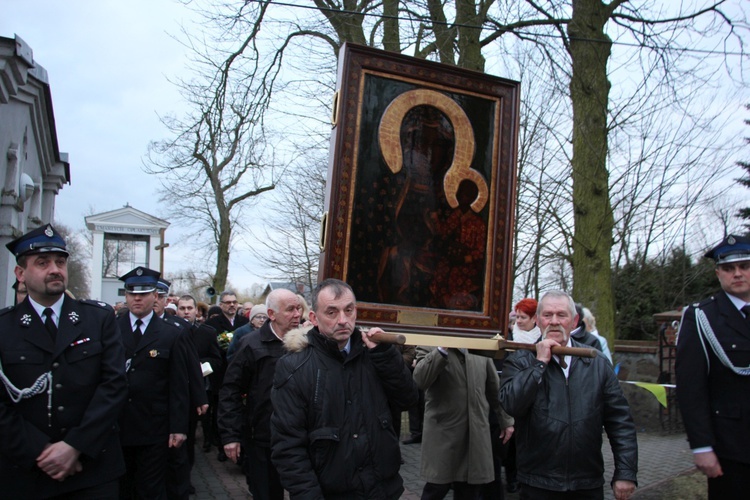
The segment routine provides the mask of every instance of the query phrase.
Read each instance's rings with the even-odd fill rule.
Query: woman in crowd
[[[515,305],[514,309],[516,316],[516,321],[512,331],[512,339],[514,342],[529,343],[536,343],[541,336],[541,332],[539,328],[536,324],[536,319],[537,301],[532,298],[524,298]]]

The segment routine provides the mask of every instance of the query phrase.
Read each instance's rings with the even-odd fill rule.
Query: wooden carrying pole
[[[378,342],[406,345],[415,345],[450,348],[466,348],[474,353],[491,357],[502,357],[503,351],[508,350],[521,350],[536,351],[535,344],[520,343],[507,341],[500,335],[490,338],[479,338],[421,334],[384,332],[375,335],[374,340]],[[561,346],[555,346],[550,350],[554,354],[560,356],[570,355],[572,356],[593,358],[597,356],[597,350],[593,348],[580,348]]]

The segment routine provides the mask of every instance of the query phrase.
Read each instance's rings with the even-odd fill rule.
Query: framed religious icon
[[[340,55],[326,195],[326,213],[322,226],[319,278],[339,278],[350,284],[358,298],[358,323],[398,332],[471,336],[496,335],[506,325],[510,299],[519,99],[519,82],[379,50],[345,43]]]

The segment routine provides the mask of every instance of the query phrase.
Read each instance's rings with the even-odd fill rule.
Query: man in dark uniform
[[[677,397],[696,466],[708,477],[709,499],[733,499],[746,498],[750,487],[750,238],[730,235],[704,256],[716,261],[716,272],[722,291],[699,303],[691,305],[684,311],[678,335],[676,366]]]
[[[8,244],[7,248],[16,256],[15,274],[19,284],[25,285],[29,295],[21,303],[0,312],[0,354],[3,385],[0,389],[0,498],[112,498],[117,496],[117,481],[125,469],[116,427],[116,422],[126,398],[125,361],[113,309],[102,302],[71,299],[64,293],[67,285],[67,253],[65,241],[49,224],[24,235]]]
[[[188,350],[187,377],[190,390],[190,400],[188,412],[189,423],[208,410],[208,402],[199,357],[191,333],[191,325],[181,317],[167,314],[166,309],[171,282],[159,276],[156,284],[157,298],[154,304],[154,314],[159,318],[181,329],[186,338]],[[190,433],[191,425],[189,430],[185,445],[169,449],[168,467],[166,472],[167,496],[168,500],[188,500],[190,493],[196,493],[190,479],[191,468],[194,460],[193,440],[191,440]]]
[[[188,373],[188,365],[190,358],[187,338],[178,326],[156,317],[153,308],[157,297],[156,286],[159,273],[148,268],[138,267],[120,278],[125,283],[126,297],[129,313],[118,319],[126,354],[126,369],[129,385],[127,402],[120,418],[121,436],[127,471],[120,484],[121,498],[138,498],[161,499],[166,498],[166,486],[165,477],[169,448],[182,446],[188,430],[188,416],[190,400]]]

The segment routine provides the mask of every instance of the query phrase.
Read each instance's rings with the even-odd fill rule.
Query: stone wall
[[[670,356],[673,356],[673,349],[668,346],[660,347],[659,342],[653,341],[616,341],[613,355],[615,366],[619,365],[618,378],[622,381],[630,381],[674,384],[674,378]],[[676,400],[674,389],[667,388],[667,408],[663,407],[652,393],[636,385],[622,382],[621,386],[630,405],[632,414],[638,431],[665,432],[681,432],[683,428]],[[662,357],[660,362],[660,351]]]

